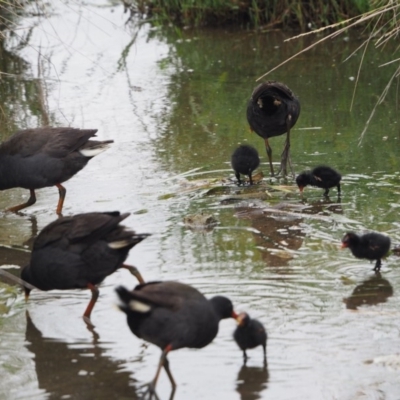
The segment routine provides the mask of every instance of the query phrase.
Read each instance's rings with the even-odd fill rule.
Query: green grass
[[[138,0],[130,6],[138,13],[162,24],[169,23],[180,26],[222,26],[230,24],[234,24],[244,27],[285,28],[294,28],[303,30],[324,26],[353,17],[369,10],[370,2],[366,0],[253,0],[206,0],[200,2],[196,0]]]

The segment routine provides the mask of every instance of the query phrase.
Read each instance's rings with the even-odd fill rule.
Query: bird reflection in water
[[[37,220],[36,216],[32,215],[29,218],[29,219],[31,223],[31,234],[30,238],[26,239],[23,244],[24,246],[29,248],[29,250],[32,250],[33,246],[33,243],[36,237],[38,236],[39,232]],[[23,264],[21,265],[25,265],[27,264]]]
[[[375,305],[379,303],[383,303],[387,301],[387,299],[393,295],[393,288],[388,280],[382,278],[381,273],[376,273],[376,274],[365,280],[360,284],[356,286],[351,295],[347,298],[343,299],[343,301],[346,305],[346,308],[353,310],[357,310],[358,307],[365,305]]]
[[[323,217],[325,216],[329,217],[332,213],[337,214],[343,214],[343,209],[340,197],[338,197],[337,201],[331,201],[327,196],[318,200],[309,203],[304,200],[302,202],[304,208],[302,212],[306,214],[310,214]]]
[[[283,202],[273,206],[267,207],[257,207],[241,206],[236,208],[236,216],[241,219],[247,219],[251,220],[251,226],[258,231],[254,236],[256,244],[260,249],[264,260],[268,266],[275,267],[282,267],[287,266],[292,259],[296,256],[296,252],[302,245],[307,227],[307,221],[313,219],[323,220],[332,223],[331,213],[342,214],[343,210],[340,202],[333,202],[326,198],[312,203],[300,202],[302,203],[295,203]],[[289,272],[281,268],[275,272],[282,273]]]
[[[36,372],[39,388],[45,390],[49,399],[60,399],[64,398],[75,399],[114,399],[123,400],[138,398],[134,385],[135,381],[129,372],[125,371],[123,363],[111,359],[102,353],[106,351],[98,345],[99,336],[93,331],[93,342],[83,342],[68,343],[58,339],[45,338],[36,327],[27,312],[26,347],[29,352],[33,353]]]
[[[244,363],[239,371],[237,379],[236,391],[238,392],[242,400],[255,400],[263,398],[262,393],[268,386],[269,375],[267,362],[266,361],[262,367],[248,366]]]
[[[253,234],[256,244],[260,248],[262,257],[268,266],[275,267],[280,267],[288,265],[289,261],[294,258],[295,254],[294,252],[301,247],[305,234],[302,228],[299,224],[303,221],[301,214],[292,209],[293,205],[281,203],[276,206],[268,208],[262,208],[240,207],[236,208],[236,216],[241,219],[247,219],[251,220],[251,226],[259,232]],[[284,270],[279,272],[285,273]]]

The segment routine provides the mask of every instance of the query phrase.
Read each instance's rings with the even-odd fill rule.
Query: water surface
[[[283,32],[256,33],[232,30],[160,30],[134,20],[129,23],[118,1],[89,4],[59,1],[44,9],[45,15],[33,13],[14,21],[21,28],[3,44],[3,68],[17,76],[3,78],[0,100],[4,114],[0,136],[4,139],[17,129],[52,124],[98,129],[99,139],[115,139],[113,147],[89,162],[86,168],[64,185],[68,190],[63,215],[92,211],[117,210],[133,213],[125,223],[134,230],[153,234],[130,252],[128,262],[137,266],[147,280],[176,279],[194,285],[207,295],[229,295],[238,311],[246,311],[263,322],[269,332],[267,369],[262,366],[262,348],[250,351],[247,366],[243,366],[242,355],[232,339],[234,321],[222,321],[217,339],[202,351],[182,350],[170,354],[171,368],[179,386],[174,399],[366,399],[399,399],[398,365],[385,363],[385,357],[399,353],[399,259],[393,255],[384,260],[381,276],[374,276],[370,262],[354,259],[348,251],[339,251],[340,239],[346,231],[371,229],[389,233],[395,245],[400,241],[397,200],[400,193],[396,96],[393,89],[377,111],[360,147],[357,140],[378,98],[393,70],[376,66],[391,59],[393,49],[367,53],[351,112],[350,107],[361,52],[342,62],[363,40],[356,35],[341,37],[300,56],[267,78],[284,81],[299,96],[303,109],[292,134],[292,159],[297,172],[324,162],[343,172],[342,197],[339,202],[334,188],[328,201],[319,189],[307,188],[301,199],[291,179],[279,182],[270,178],[262,139],[249,132],[244,108],[259,75],[309,44],[309,38],[286,43]],[[146,345],[130,333],[123,314],[117,311],[114,287],[121,283],[131,287],[137,283],[127,272],[121,271],[106,279],[92,316],[95,332],[87,330],[81,316],[91,295],[86,291],[33,292],[26,306],[20,289],[2,282],[0,288],[0,399],[120,399],[140,397],[141,386],[153,378],[160,353],[154,345]],[[0,264],[25,265],[36,232],[54,220],[58,193],[54,187],[38,191],[37,203],[19,215],[0,213]],[[289,187],[260,197],[247,190],[209,194],[210,185],[236,187],[229,162],[233,149],[242,142],[252,143],[260,152],[265,185]],[[184,228],[183,217],[203,210],[214,215],[220,224],[208,232]],[[0,210],[23,201],[29,193],[15,188],[0,194]],[[157,389],[161,399],[168,399],[171,386],[163,372]],[[274,160],[278,162],[284,137],[271,139]]]

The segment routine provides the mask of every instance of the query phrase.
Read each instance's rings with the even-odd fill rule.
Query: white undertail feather
[[[93,148],[87,148],[81,149],[80,148],[79,153],[86,157],[93,157],[101,153],[106,150],[110,147],[111,143],[103,143],[105,144],[100,144]]]
[[[112,249],[120,249],[126,247],[131,244],[131,242],[127,240],[119,240],[121,241],[116,241],[108,243],[108,247]]]
[[[133,311],[135,311],[141,313],[146,313],[150,311],[151,310],[151,306],[148,305],[137,300],[131,300],[129,303],[129,308]]]

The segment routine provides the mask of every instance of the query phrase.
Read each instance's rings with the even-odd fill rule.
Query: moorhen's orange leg
[[[374,272],[378,273],[380,272],[381,264],[381,259],[379,259],[376,261],[375,268],[374,266],[373,271],[376,271]]]
[[[263,345],[263,349],[264,363],[264,367],[266,364],[267,359],[266,354],[266,346]]]
[[[64,201],[65,199],[66,193],[66,189],[60,184],[59,184],[54,185],[58,188],[59,192],[59,199],[56,212],[58,214],[56,215],[61,215]]]
[[[269,138],[265,138],[264,141],[265,141],[265,145],[267,154],[269,160],[271,175],[274,176],[274,171],[272,161],[272,150],[269,144],[268,139]]]
[[[20,210],[35,204],[36,200],[35,192],[34,189],[30,189],[30,196],[27,202],[13,207],[8,208],[6,211],[16,212]]]
[[[235,171],[235,175],[238,181],[238,185],[242,184],[241,183],[240,177],[240,173],[236,172]]]
[[[132,275],[133,275],[136,277],[140,284],[144,284],[145,282],[140,273],[136,267],[124,264],[123,263],[122,268],[128,269]]]
[[[25,302],[27,302],[28,301],[31,290],[31,289],[24,286]]]
[[[279,171],[277,174],[278,176],[281,172],[284,178],[287,176],[287,164],[289,163],[290,168],[294,179],[295,175],[290,158],[290,130],[292,117],[290,113],[287,118],[286,125],[287,123],[287,136],[285,144],[284,149],[281,156],[281,166]]]
[[[170,396],[170,400],[173,399],[175,391],[177,386],[175,381],[170,370],[169,365],[169,361],[166,356],[165,358],[164,365],[165,372],[166,370],[167,375],[170,380],[172,386],[172,390]],[[172,350],[172,347],[171,348]]]
[[[249,179],[250,185],[253,185],[252,174],[250,171],[249,175]]]
[[[167,345],[169,346],[166,346],[162,353],[155,376],[152,382],[149,384],[148,389],[150,396],[154,396],[158,397],[155,391],[156,384],[162,367],[164,367],[171,382],[171,384],[173,388],[173,392],[175,392],[176,386],[176,384],[172,375],[169,368],[169,364],[167,358],[167,356],[168,352],[172,350],[172,345]]]
[[[289,165],[292,175],[292,176],[294,180],[296,176],[295,175],[294,169],[292,165],[290,153],[290,143],[289,146],[287,153],[287,164]],[[289,130],[288,133],[290,134]]]
[[[93,326],[90,319],[91,313],[97,300],[99,296],[99,292],[98,288],[94,285],[90,283],[88,283],[87,287],[91,290],[92,294],[92,297],[84,313],[83,318],[86,323],[91,326]]]

